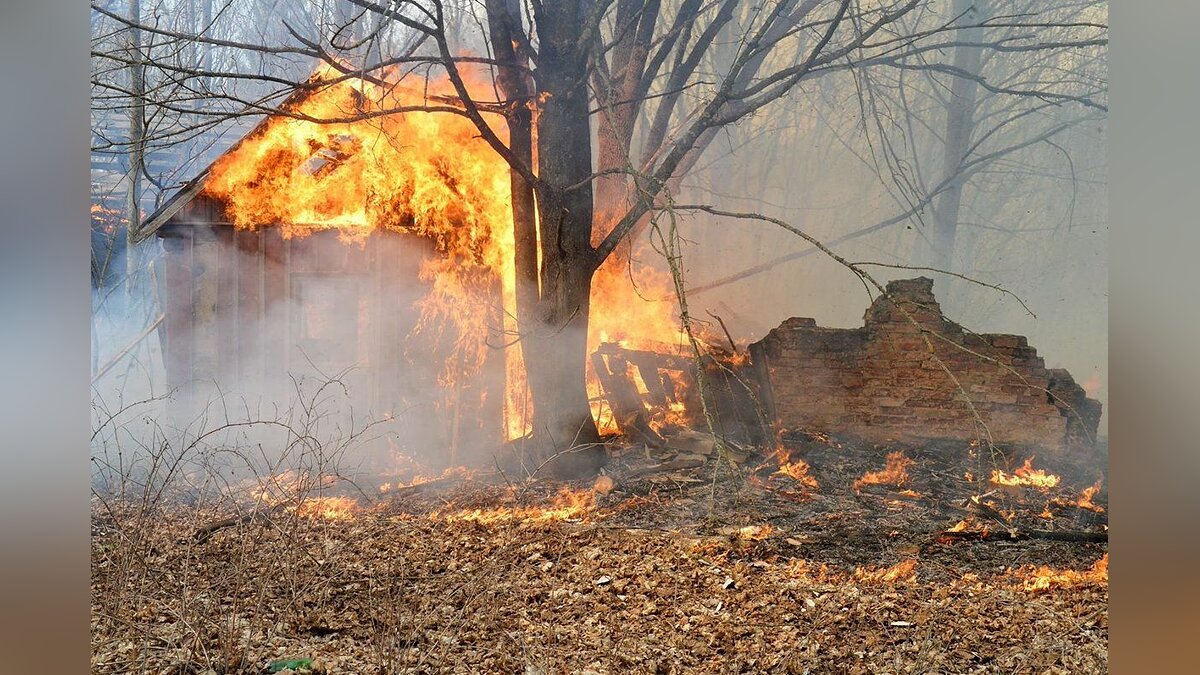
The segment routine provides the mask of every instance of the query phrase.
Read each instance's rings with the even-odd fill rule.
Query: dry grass
[[[627,527],[628,495],[610,494],[601,504],[555,517],[534,518],[540,509],[556,509],[553,485],[511,503],[512,493],[494,488],[450,496],[468,512],[483,503],[524,515],[512,518],[472,519],[440,499],[360,513],[352,518],[331,520],[289,512],[217,533],[201,544],[189,537],[196,527],[216,515],[183,507],[161,509],[151,518],[97,509],[93,515],[93,673],[262,673],[275,658],[312,657],[328,673],[594,673],[775,672],[895,673],[914,672],[1093,673],[1107,670],[1107,584],[1098,582],[1030,593],[1021,572],[985,565],[948,565],[934,553],[916,553],[900,574],[888,574],[890,561],[868,569],[807,559],[799,533],[776,528],[755,528],[755,536],[694,533]]]

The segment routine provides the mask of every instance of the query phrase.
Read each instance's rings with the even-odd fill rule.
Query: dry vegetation
[[[505,484],[498,475],[451,481],[430,489],[392,492],[366,505],[309,499],[301,510],[286,506],[197,540],[196,529],[230,513],[202,507],[119,508],[97,499],[93,515],[93,673],[262,673],[285,659],[310,658],[314,669],[334,673],[451,672],[461,673],[910,672],[1094,673],[1107,670],[1107,575],[1090,571],[1107,560],[1105,544],[1032,539],[959,539],[943,533],[963,513],[978,532],[992,514],[1021,513],[1005,526],[1015,530],[1041,520],[1043,530],[1104,530],[1095,511],[1065,505],[1067,493],[999,491],[992,506],[971,508],[973,486],[910,450],[915,459],[904,485],[849,489],[857,477],[882,467],[888,448],[851,452],[833,443],[808,444],[802,451],[820,490],[774,470],[778,458],[714,476],[713,463],[687,471],[636,472],[647,461],[640,451],[627,453],[612,466],[615,485]],[[1036,511],[1057,496],[1057,519],[1048,521]]]

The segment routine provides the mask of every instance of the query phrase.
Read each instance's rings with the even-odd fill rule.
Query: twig
[[[165,314],[160,314],[153,322],[102,367],[98,369],[96,373],[91,379],[91,383],[94,384],[117,364],[160,325],[164,322]]]
[[[738,354],[738,348],[725,323],[721,317],[710,310],[705,310],[709,315],[716,320],[721,327],[730,345],[733,354]]]

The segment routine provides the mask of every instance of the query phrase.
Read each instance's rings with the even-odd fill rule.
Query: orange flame
[[[814,490],[820,489],[816,479],[810,475],[810,466],[801,458],[791,459],[787,450],[784,446],[778,445],[773,457],[780,466],[774,473],[787,476],[807,487]]]
[[[1098,479],[1091,487],[1084,488],[1075,504],[1081,508],[1100,513],[1104,512],[1104,508],[1094,503],[1093,498],[1100,492],[1102,480]]]
[[[1069,570],[1059,570],[1045,566],[1030,571],[1023,581],[1024,590],[1036,592],[1045,591],[1055,588],[1069,588],[1092,585],[1108,585],[1108,556],[1106,552],[1090,569],[1081,571]]]
[[[1024,464],[1012,474],[999,470],[993,470],[991,475],[990,482],[996,485],[1012,487],[1019,486],[1029,486],[1044,490],[1057,486],[1060,481],[1060,477],[1056,475],[1047,473],[1041,469],[1033,470],[1032,464],[1032,457],[1025,460]]]
[[[856,580],[863,583],[895,583],[912,581],[916,579],[917,560],[904,560],[890,567],[881,569],[857,567],[853,575]]]
[[[335,520],[347,520],[352,518],[362,510],[357,501],[349,497],[310,497],[303,500],[295,511],[298,515],[314,519]]]
[[[451,522],[472,522],[486,525],[511,522],[528,523],[540,523],[582,519],[595,509],[595,491],[574,491],[563,487],[547,507],[502,507],[490,509],[476,509],[442,512],[431,514],[431,518]]]
[[[893,451],[887,455],[885,468],[880,471],[866,473],[852,484],[853,489],[857,492],[865,485],[884,485],[901,486],[909,480],[908,467],[914,464],[913,460],[909,458],[901,451]]]

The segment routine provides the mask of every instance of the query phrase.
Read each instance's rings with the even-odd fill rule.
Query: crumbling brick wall
[[[822,328],[811,318],[790,318],[750,348],[768,412],[783,429],[804,429],[831,432],[875,443],[989,439],[999,445],[1014,445],[1055,453],[1091,448],[1100,418],[1100,403],[1089,398],[1065,370],[1048,368],[1022,335],[972,334],[943,316],[932,290],[933,280],[924,277],[888,283],[886,292],[866,310],[864,327],[853,329]]]

